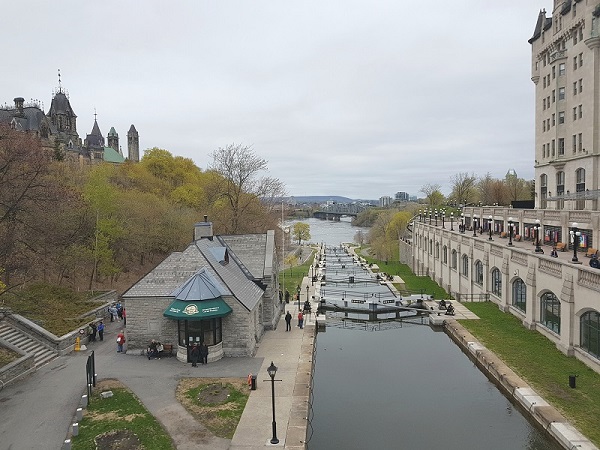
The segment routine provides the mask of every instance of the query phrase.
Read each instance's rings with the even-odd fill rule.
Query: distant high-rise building
[[[128,159],[134,162],[139,162],[139,135],[133,124],[132,124],[127,134],[128,138]]]
[[[379,200],[379,206],[382,207],[388,207],[390,206],[392,202],[392,198],[389,196],[381,196]]]
[[[396,201],[405,202],[409,201],[409,194],[405,192],[397,192],[395,195],[395,199]]]
[[[600,0],[554,0],[552,14],[547,18],[545,9],[540,11],[533,35],[529,41],[532,51],[532,80],[535,84],[535,203],[537,208],[591,210],[598,210],[600,142],[600,76]],[[565,206],[565,200],[573,200]]]

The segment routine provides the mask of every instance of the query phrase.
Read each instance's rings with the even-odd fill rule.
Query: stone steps
[[[30,337],[22,331],[9,325],[7,322],[0,322],[0,338],[6,341],[28,354],[34,355],[35,368],[37,369],[51,361],[59,356],[56,353]]]

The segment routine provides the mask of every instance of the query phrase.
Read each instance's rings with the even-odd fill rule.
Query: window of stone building
[[[578,136],[578,151],[581,152],[582,150],[582,133],[579,133]]]
[[[512,288],[512,305],[523,312],[526,312],[526,286],[521,278],[517,278],[517,279],[513,281]]]
[[[573,120],[576,121],[577,119],[577,109],[575,106],[573,109]]]
[[[579,27],[579,41],[583,41],[583,27]]]
[[[492,293],[498,297],[502,298],[502,279],[500,270],[496,268],[495,267],[492,271],[491,275],[492,281]]]
[[[600,313],[596,311],[589,311],[581,316],[580,323],[580,348],[589,353],[597,358],[600,358]]]
[[[552,103],[555,103],[556,99],[556,91],[554,90],[552,90]]]
[[[560,87],[558,97],[559,101],[565,99],[565,87]]]
[[[560,312],[561,308],[560,301],[553,293],[547,292],[541,296],[541,313],[540,320],[541,324],[555,333],[560,334]]]
[[[558,123],[560,124],[564,124],[565,120],[565,115],[564,111],[560,111],[558,114]]]
[[[547,205],[547,200],[546,202],[547,194],[547,175],[545,174],[541,174],[540,177],[540,208],[545,209]]]
[[[551,117],[552,119],[552,126],[554,127],[556,124],[556,115],[554,112]]]
[[[573,82],[573,95],[577,95],[577,82]]]
[[[554,157],[555,155],[555,141],[556,140],[552,139],[551,144],[551,156]]]
[[[452,250],[452,262],[451,260],[452,265],[452,269],[456,270],[457,268],[457,252],[456,250]]]
[[[573,70],[577,70],[577,66],[578,58],[579,57],[575,56],[573,58]]]
[[[435,247],[435,257],[437,260],[440,256],[440,246],[439,242],[436,242]]]
[[[564,150],[565,146],[564,142],[564,138],[559,138],[558,143],[558,155],[564,155]],[[563,122],[564,120],[564,115],[563,117]]]
[[[482,287],[483,283],[483,265],[482,263],[479,259],[475,264],[475,273],[474,282]]]
[[[442,258],[442,262],[445,264],[447,264],[448,249],[447,246],[444,245],[443,247]]]
[[[582,119],[582,107],[581,103],[578,107],[578,118],[581,119]]]
[[[462,275],[469,277],[469,260],[468,255],[464,254],[462,257],[462,269],[461,271]]]
[[[579,67],[582,67],[583,65],[583,53],[580,53],[579,56]]]
[[[585,192],[585,168],[580,168],[575,171],[576,179],[576,192]],[[585,199],[578,199],[576,202],[575,209],[581,210],[585,209]]]
[[[546,100],[544,97],[543,102],[543,110],[547,109],[546,108]]]
[[[572,135],[572,147],[573,153],[576,153],[577,147],[577,135]]]
[[[545,120],[543,120],[542,123],[543,128],[543,132],[547,131],[546,130],[545,125]]]
[[[556,77],[556,66],[552,66],[552,79],[555,79]]]
[[[578,84],[579,89],[578,90],[579,93],[582,93],[583,88],[582,87],[582,79],[579,79]]]
[[[559,76],[564,76],[566,70],[565,63],[560,63],[559,66]]]

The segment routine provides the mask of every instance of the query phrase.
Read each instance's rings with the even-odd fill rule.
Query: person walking
[[[100,321],[97,327],[97,330],[100,342],[101,341],[103,341],[103,338],[105,326],[103,323],[103,321]]]
[[[207,359],[209,351],[208,347],[205,342],[202,342],[200,346],[200,355],[201,363],[203,364],[207,364]]]
[[[117,336],[116,343],[117,341],[117,353],[124,353],[124,351],[123,347],[125,343],[126,340],[125,337],[123,330],[121,330]]]
[[[303,312],[301,311],[299,311],[298,316],[298,327],[299,325],[300,329],[303,329],[303,325],[304,319]]]
[[[200,349],[197,344],[198,343],[194,343],[190,352],[191,361],[192,363],[192,367],[197,367],[197,363],[200,356]]]
[[[286,328],[286,332],[289,331],[291,331],[291,324],[292,316],[288,310],[285,316]]]

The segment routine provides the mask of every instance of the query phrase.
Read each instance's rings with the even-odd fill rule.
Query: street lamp
[[[473,214],[473,221],[472,219],[473,225],[473,237],[477,237],[477,215],[475,214]]]
[[[306,299],[308,303],[309,301],[309,287],[307,283],[306,290]]]
[[[272,361],[270,366],[266,369],[271,379],[272,389],[272,411],[273,415],[272,426],[272,438],[270,441],[271,444],[278,444],[279,442],[276,431],[275,405],[275,391],[274,387],[275,377],[277,370],[277,368]]]
[[[491,241],[493,240],[492,236],[492,232],[493,218],[491,214],[488,219],[489,232],[489,236],[488,240]]]
[[[513,246],[512,238],[513,232],[514,223],[512,217],[509,217],[508,221],[509,231],[509,241],[508,245],[511,246]]]
[[[419,210],[419,222],[422,222],[422,212],[423,211]]]
[[[301,289],[299,285],[297,287],[297,294],[298,306],[298,310],[300,310],[300,299]]]
[[[314,274],[314,264],[311,264],[311,285],[314,286],[314,279],[315,281]]]
[[[464,213],[461,212],[461,216],[460,218],[461,222],[461,226],[459,231],[464,234],[465,232],[465,220]]]
[[[445,211],[442,211],[442,228],[445,229]]]
[[[574,251],[572,261],[574,263],[579,263],[577,255],[577,249],[579,245],[579,241],[580,239],[581,233],[578,228],[578,223],[574,222],[572,224],[572,228],[570,232],[571,238],[571,242],[573,242],[573,249]]]
[[[454,231],[453,224],[454,215],[452,211],[450,214],[451,224],[451,226],[450,231]]]
[[[432,211],[430,208],[429,213],[429,225],[431,225],[432,217]]]
[[[437,208],[434,213],[435,221],[435,225],[437,228],[438,222],[438,213]]]
[[[541,229],[540,220],[536,218],[534,227],[535,231],[535,246],[536,244],[535,252],[538,253],[543,253],[543,249],[541,249],[540,244],[540,227]]]

